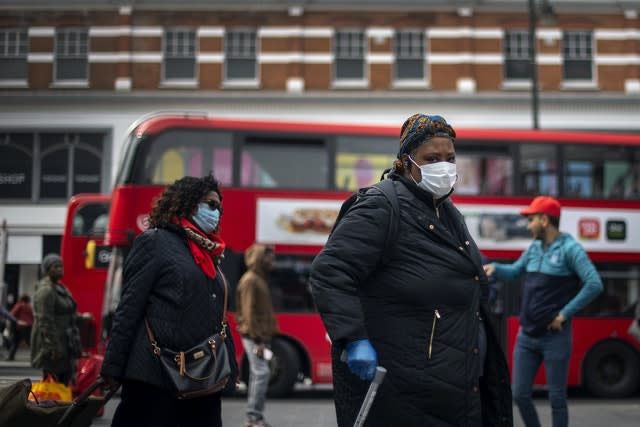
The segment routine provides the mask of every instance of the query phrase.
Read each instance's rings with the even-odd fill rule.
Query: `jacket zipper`
[[[439,309],[435,309],[432,324],[432,328],[430,337],[429,341],[428,352],[428,359],[431,359],[432,351],[433,340],[435,333],[436,326],[437,320],[441,318],[441,316],[438,310]]]

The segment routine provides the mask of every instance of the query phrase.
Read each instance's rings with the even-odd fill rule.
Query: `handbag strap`
[[[220,335],[224,340],[227,336],[226,332],[228,323],[227,319],[228,297],[228,284],[226,278],[220,269],[218,272],[222,279],[224,294],[223,311]],[[153,348],[153,354],[160,355],[161,350],[153,333],[149,325],[147,317],[145,315],[144,321],[147,334],[149,340]]]

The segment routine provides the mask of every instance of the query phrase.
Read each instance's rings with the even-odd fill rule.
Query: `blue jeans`
[[[263,358],[259,358],[253,351],[255,343],[252,339],[244,337],[242,339],[243,346],[249,362],[250,370],[248,389],[248,401],[246,414],[248,419],[252,421],[257,421],[264,418],[264,410],[270,375],[270,371],[269,362]]]
[[[513,356],[513,382],[512,387],[513,397],[519,409],[521,416],[526,427],[540,427],[540,422],[532,398],[532,389],[535,376],[541,363],[544,363],[546,374],[549,398],[552,412],[552,427],[568,427],[567,385],[568,368],[572,345],[571,323],[567,322],[563,326],[563,331],[548,331],[540,337],[532,337],[519,330]]]

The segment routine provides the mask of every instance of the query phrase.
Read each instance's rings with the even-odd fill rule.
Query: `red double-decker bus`
[[[65,264],[65,276],[63,280],[69,287],[78,303],[78,312],[85,314],[81,327],[81,333],[83,345],[87,351],[97,351],[102,327],[102,305],[108,266],[109,267],[111,248],[104,245],[104,238],[108,224],[109,203],[111,196],[107,194],[86,194],[82,193],[72,197],[67,204],[67,213],[60,252]]]
[[[131,128],[112,194],[105,243],[111,250],[104,295],[80,287],[102,288],[73,278],[74,272],[67,268],[66,279],[83,310],[92,310],[97,318],[102,315],[107,327],[120,293],[122,264],[136,235],[145,230],[152,201],[168,184],[185,175],[200,176],[213,172],[222,185],[225,212],[220,229],[228,248],[222,266],[231,286],[231,297],[235,292],[235,284],[244,270],[243,251],[256,241],[276,246],[275,267],[269,282],[281,334],[275,339],[270,393],[278,397],[289,393],[297,381],[316,384],[331,383],[330,343],[314,305],[307,280],[311,262],[326,241],[342,201],[355,189],[374,183],[395,158],[399,127],[220,119],[184,113],[151,115],[135,123]],[[640,136],[606,132],[457,129],[456,152],[459,175],[454,198],[483,253],[491,260],[514,261],[531,241],[524,219],[517,214],[537,193],[557,196],[564,206],[560,228],[581,240],[603,279],[606,292],[573,320],[574,348],[569,375],[569,385],[586,385],[592,392],[604,396],[623,396],[636,390],[640,381],[640,345],[626,333],[640,288]],[[519,283],[503,283],[491,305],[510,360],[518,324]],[[231,326],[243,377],[247,377],[247,364],[233,322]],[[544,385],[544,372],[539,373],[537,384]]]

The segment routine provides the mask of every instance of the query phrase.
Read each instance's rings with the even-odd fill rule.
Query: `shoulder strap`
[[[227,336],[226,332],[228,323],[227,319],[228,297],[228,284],[226,278],[220,269],[218,269],[217,272],[221,276],[224,292],[224,296],[223,311],[220,335],[223,339]],[[149,340],[154,348],[154,353],[159,355],[160,349],[158,346],[156,339],[149,325],[146,315],[144,321],[147,334]]]
[[[228,297],[228,283],[221,269],[218,269],[218,273],[222,280],[224,292],[223,314],[222,317],[222,328],[220,333],[223,338],[227,337],[226,336],[227,325],[228,323],[227,319]]]
[[[392,208],[390,223],[387,232],[387,236],[385,242],[385,247],[381,264],[384,265],[388,260],[393,247],[394,237],[398,232],[400,213],[399,205],[394,183],[392,179],[386,178],[369,187],[364,187],[352,194],[348,199],[344,201],[337,216],[336,220],[330,233],[331,235],[342,218],[359,199],[363,195],[371,188],[375,188],[381,192],[390,204]]]
[[[392,208],[390,223],[387,232],[387,237],[385,243],[385,247],[381,264],[384,265],[389,260],[393,246],[394,239],[398,232],[400,215],[400,211],[398,199],[393,180],[386,178],[371,186],[376,188],[382,192]]]

